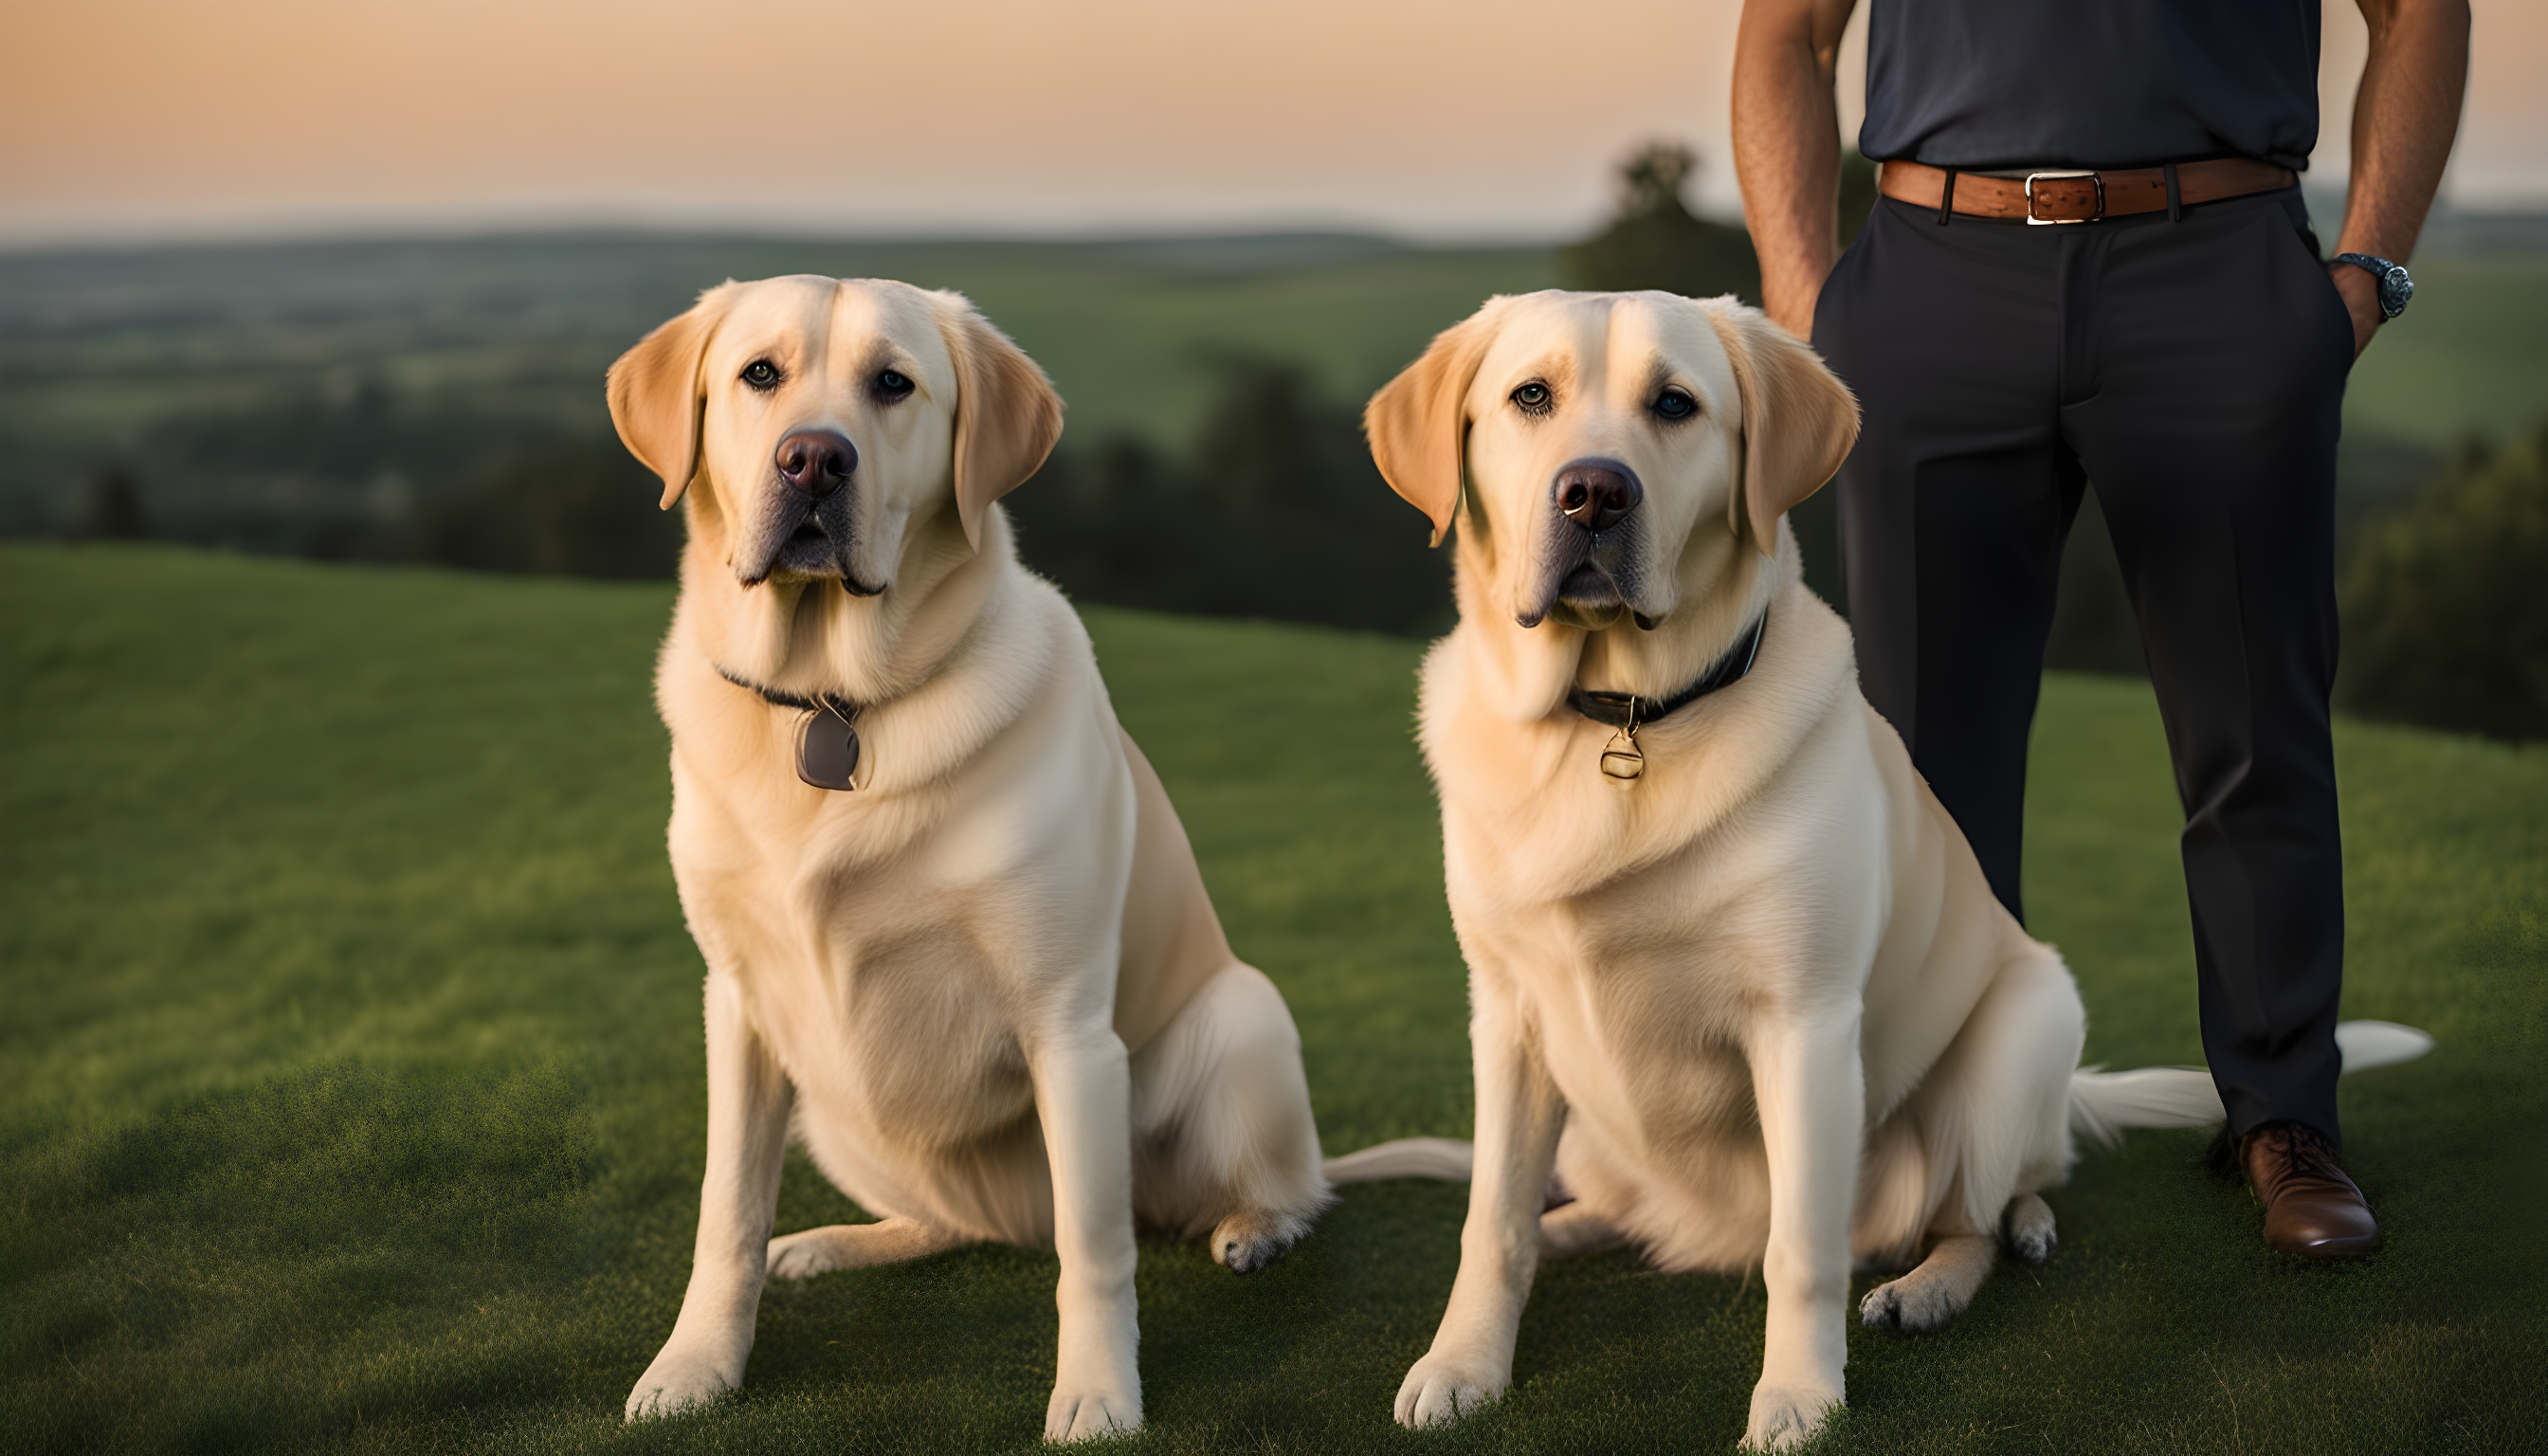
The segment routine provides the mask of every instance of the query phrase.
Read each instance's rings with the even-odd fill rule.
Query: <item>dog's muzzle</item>
[[[770,490],[758,538],[757,569],[741,573],[747,585],[757,585],[779,570],[799,576],[839,580],[854,595],[872,595],[883,589],[861,582],[851,566],[856,492],[851,490],[861,461],[856,443],[836,429],[793,430],[779,441],[771,459],[776,481]]]
[[[1552,523],[1546,535],[1536,599],[1515,617],[1524,628],[1536,627],[1555,608],[1570,626],[1604,626],[1627,602],[1635,515],[1646,494],[1636,472],[1622,461],[1605,457],[1586,457],[1562,466],[1551,479],[1550,506],[1565,524]]]

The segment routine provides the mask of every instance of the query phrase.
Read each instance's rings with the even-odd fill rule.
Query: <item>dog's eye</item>
[[[879,372],[872,381],[872,392],[879,401],[889,404],[900,401],[913,393],[915,386],[909,378],[894,370],[888,369]]]
[[[1697,401],[1685,391],[1676,387],[1663,390],[1651,407],[1655,413],[1668,420],[1682,420],[1695,414],[1699,409]]]
[[[742,381],[755,390],[766,391],[775,388],[782,377],[776,366],[767,359],[756,359],[746,366],[741,375]]]
[[[1539,381],[1531,381],[1514,390],[1509,399],[1526,413],[1545,413],[1552,407],[1553,395],[1548,386]]]

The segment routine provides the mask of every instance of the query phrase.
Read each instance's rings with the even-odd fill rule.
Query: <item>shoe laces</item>
[[[2330,1144],[2315,1129],[2294,1122],[2266,1126],[2250,1135],[2265,1154],[2261,1166],[2270,1187],[2257,1190],[2270,1198],[2272,1193],[2294,1185],[2317,1184],[2326,1187],[2352,1190],[2356,1187],[2335,1161]]]

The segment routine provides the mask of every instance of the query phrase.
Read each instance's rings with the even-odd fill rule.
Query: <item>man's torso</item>
[[[1901,158],[1968,170],[2053,165],[2113,168],[2220,156],[2247,156],[2303,170],[2319,131],[2317,84],[2320,22],[2317,0],[1870,0],[1867,113],[1860,147],[1871,159]]]

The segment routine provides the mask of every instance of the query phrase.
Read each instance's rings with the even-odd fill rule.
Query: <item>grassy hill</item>
[[[995,1248],[772,1289],[745,1392],[707,1413],[626,1430],[618,1406],[669,1328],[686,1277],[704,1131],[698,976],[664,860],[665,749],[646,681],[669,590],[319,568],[167,550],[0,547],[0,1451],[1008,1451],[1034,1448],[1053,1356],[1052,1259]],[[2064,1246],[2045,1270],[2002,1269],[1956,1326],[1919,1341],[1852,1330],[1851,1408],[1831,1451],[2514,1451],[2548,1422],[2548,1284],[2536,1260],[2548,1198],[2548,752],[2348,724],[2340,729],[2351,919],[2347,1011],[2430,1028],[2436,1053],[2344,1084],[2350,1161],[2391,1230],[2387,1253],[2344,1269],[2297,1268],[2267,1255],[2249,1195],[2202,1169],[2200,1135],[2139,1135],[2053,1194]],[[1301,1024],[1328,1149],[1468,1126],[1463,978],[1443,909],[1430,795],[1409,738],[1412,642],[1090,610],[1118,707],[1175,794],[1235,946],[1283,986]],[[1461,1188],[1408,1183],[1354,1189],[1285,1263],[1239,1280],[1192,1246],[1144,1246],[1140,1274],[1148,1451],[1582,1452],[1728,1449],[1740,1432],[1763,1328],[1758,1280],[1650,1274],[1624,1253],[1550,1265],[1524,1319],[1511,1397],[1452,1433],[1412,1437],[1388,1424],[1389,1398],[1437,1321],[1456,1259]],[[2120,1066],[2199,1058],[2174,806],[2155,710],[2138,683],[2054,677],[2037,740],[2028,899],[2077,970],[2091,1009],[2089,1058]],[[789,1162],[781,1229],[854,1215],[801,1159]]]

